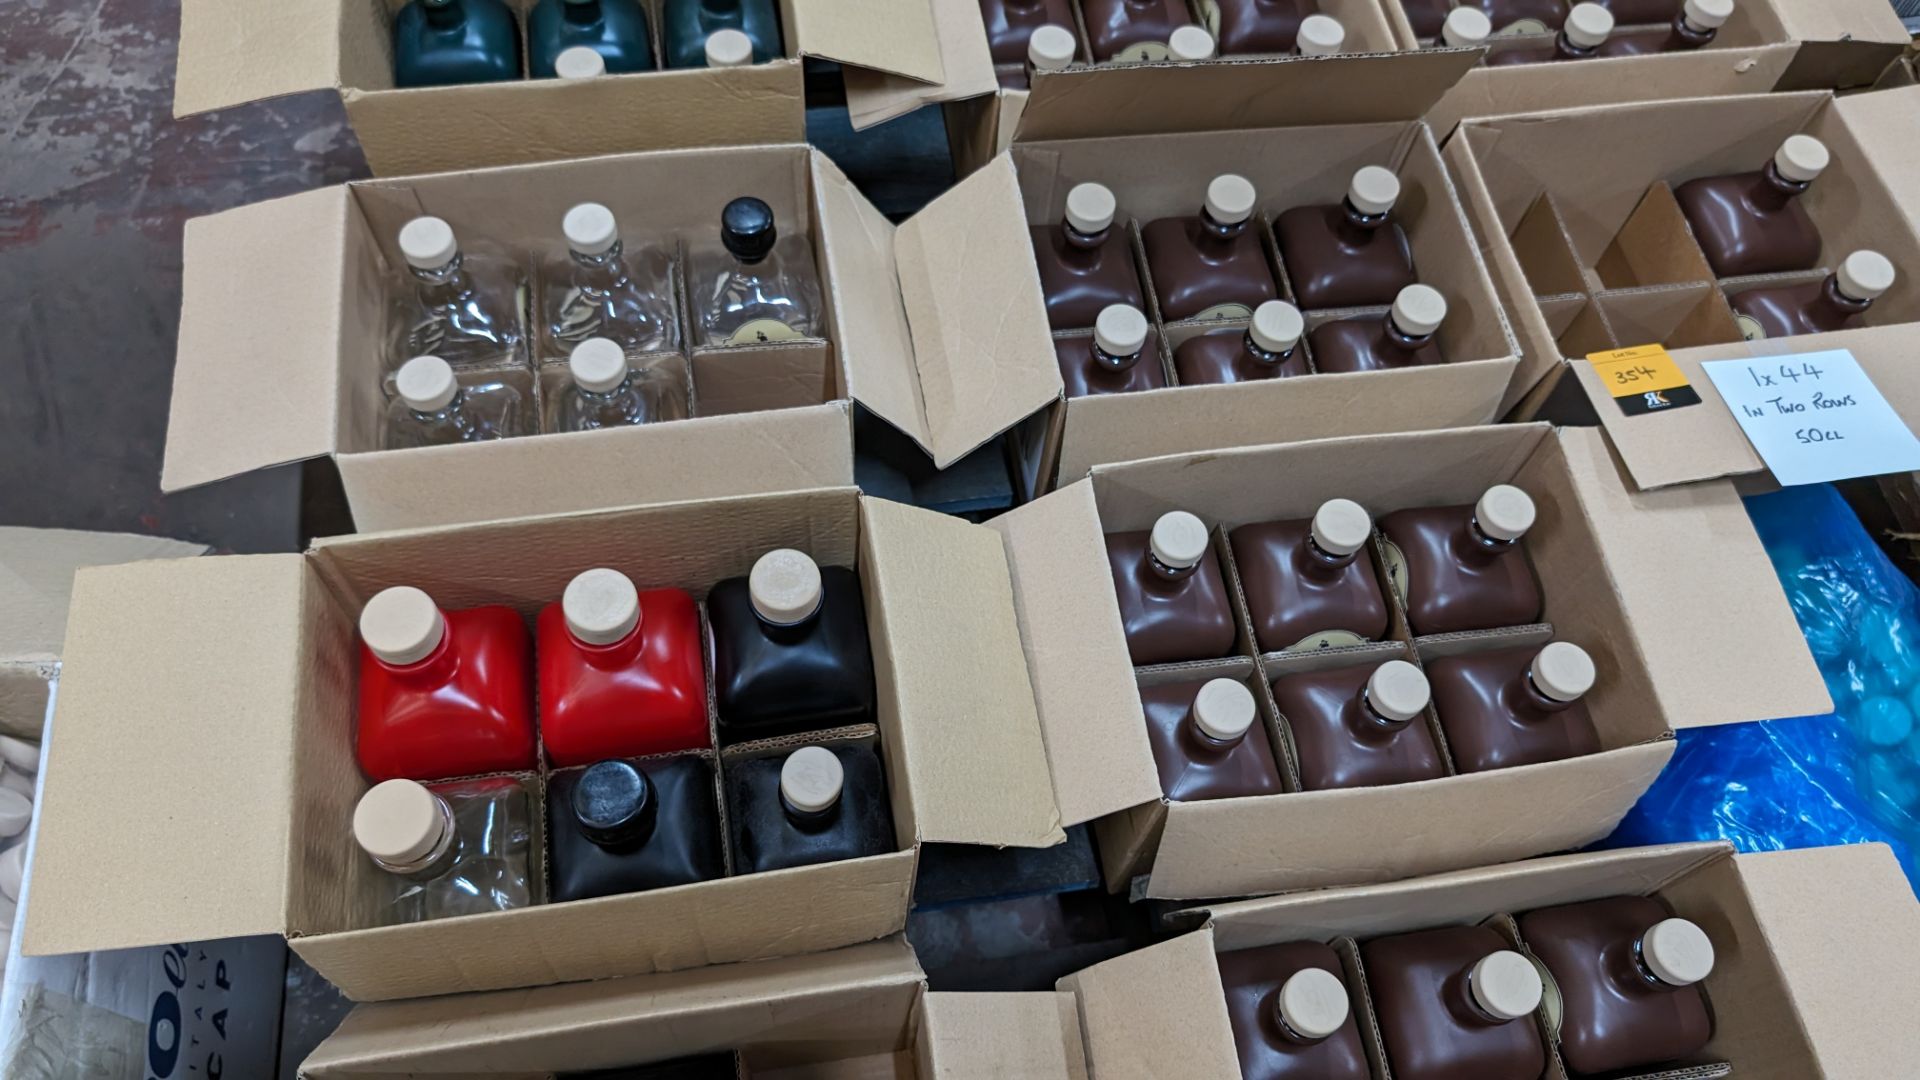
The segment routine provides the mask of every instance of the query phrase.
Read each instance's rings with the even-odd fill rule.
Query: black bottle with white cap
[[[777,752],[733,760],[725,770],[736,869],[741,873],[753,873],[889,853],[897,849],[883,766],[874,744],[855,742],[835,745],[807,745],[783,754]]]
[[[820,567],[809,555],[793,549],[777,549],[760,556],[747,576],[730,578],[715,585],[707,598],[718,720],[723,741],[733,742],[870,722],[874,714],[874,670],[859,579],[852,569],[836,566]]]
[[[1362,943],[1361,952],[1383,1044],[1394,1075],[1412,1080],[1537,1080],[1547,1069],[1548,1054],[1535,1014],[1544,997],[1544,984],[1537,968],[1496,930],[1484,925],[1450,926],[1385,937]]]
[[[543,343],[542,359],[560,359],[570,349],[591,338],[604,338],[638,354],[677,348],[679,338],[671,258],[656,245],[629,250],[621,239],[618,219],[606,205],[588,202],[575,205],[563,216],[561,226],[568,253],[542,267],[543,328],[549,340]]]
[[[1568,12],[1563,24],[1551,43],[1525,43],[1490,53],[1486,61],[1489,66],[1506,66],[1555,61],[1590,59],[1607,54],[1615,23],[1614,15],[1600,3],[1584,2],[1574,5]]]
[[[1116,304],[1104,308],[1096,319],[1094,333],[1088,338],[1056,338],[1056,352],[1066,396],[1076,397],[1154,389],[1167,385],[1159,356],[1158,339],[1144,313],[1132,305]]]
[[[409,275],[405,286],[394,291],[391,323],[394,335],[388,359],[389,371],[417,355],[434,354],[456,366],[517,362],[525,339],[519,316],[522,277],[518,265],[507,260],[463,251],[449,222],[431,215],[413,218],[398,232],[397,245]]]

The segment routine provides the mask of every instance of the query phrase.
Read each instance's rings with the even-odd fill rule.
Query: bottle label
[[[1536,35],[1549,33],[1550,29],[1542,20],[1528,18],[1517,20],[1494,32],[1491,36],[1496,38],[1525,35]]]
[[[1218,319],[1242,319],[1251,318],[1252,310],[1248,305],[1237,303],[1222,303],[1207,308],[1197,313],[1192,318],[1201,320]]]
[[[1158,62],[1168,60],[1171,52],[1166,42],[1141,42],[1127,47],[1114,56],[1113,62],[1122,63]]]
[[[1283,648],[1282,652],[1301,652],[1365,644],[1369,639],[1361,634],[1350,631],[1336,629],[1323,631],[1307,636],[1294,644]]]
[[[764,318],[749,321],[738,328],[727,338],[726,344],[733,346],[758,344],[801,339],[802,335],[786,324],[776,319]]]
[[[1403,606],[1407,603],[1408,589],[1408,574],[1405,557],[1401,549],[1392,541],[1381,537],[1381,552],[1383,565],[1387,572],[1389,584],[1395,595]]]
[[[1738,313],[1735,317],[1739,329],[1744,339],[1749,341],[1762,340],[1768,337],[1765,329],[1759,321],[1748,315]]]

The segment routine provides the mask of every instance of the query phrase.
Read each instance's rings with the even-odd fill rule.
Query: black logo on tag
[[[1652,391],[1616,398],[1622,412],[1629,416],[1636,416],[1698,404],[1701,400],[1697,392],[1689,384],[1669,389]]]

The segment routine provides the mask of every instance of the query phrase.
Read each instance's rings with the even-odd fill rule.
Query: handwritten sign
[[[1699,404],[1700,398],[1663,346],[1654,344],[1590,353],[1587,358],[1624,414],[1634,416]]]
[[[1849,351],[1837,350],[1806,354],[1704,362],[1702,366],[1752,444],[1781,484],[1789,486],[1920,469],[1920,442],[1892,408]]]

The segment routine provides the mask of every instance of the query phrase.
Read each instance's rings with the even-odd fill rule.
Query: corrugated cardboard
[[[828,4],[783,0],[780,6],[787,58],[740,68],[663,70],[582,81],[546,79],[400,90],[393,87],[390,24],[404,0],[184,0],[174,107],[180,117],[303,90],[336,89],[374,173],[388,175],[555,160],[611,153],[703,146],[736,146],[800,141],[804,136],[803,56],[837,61],[870,75],[849,78],[849,98],[856,124],[863,127],[916,104],[984,93],[994,84],[986,55],[945,49],[927,0],[841,0]],[[659,3],[647,3],[658,52]],[[508,0],[523,17],[535,0]]]
[[[76,581],[64,684],[43,784],[46,805],[23,951],[38,954],[254,933],[287,933],[295,950],[351,998],[373,1000],[590,979],[807,953],[882,937],[904,926],[920,840],[1045,847],[1062,840],[1026,671],[1020,655],[1005,557],[995,534],[952,518],[829,489],[337,539],[301,555],[231,557],[87,570]],[[366,783],[352,757],[357,610],[378,589],[405,582],[425,589],[448,609],[503,602],[530,616],[587,567],[615,566],[644,587],[682,587],[701,597],[715,581],[745,573],[762,551],[798,546],[826,565],[854,565],[861,571],[876,668],[879,731],[900,850],[891,854],[623,896],[396,926],[370,927],[365,887],[380,874],[356,849],[346,822]],[[222,775],[220,786],[192,782],[198,775]]]
[[[1014,594],[1063,819],[1070,823],[1105,814],[1096,830],[1111,887],[1146,873],[1145,895],[1160,898],[1227,896],[1400,878],[1573,848],[1607,834],[1666,764],[1673,728],[1823,712],[1831,702],[1752,527],[1726,483],[1649,494],[1631,492],[1598,432],[1534,424],[1338,439],[1173,456],[1094,469],[1090,478],[995,519],[1012,563]],[[1534,496],[1540,517],[1526,544],[1541,578],[1552,635],[1579,644],[1594,656],[1601,682],[1585,700],[1602,737],[1603,752],[1578,759],[1387,787],[1183,803],[1162,800],[1110,577],[1101,534],[1148,528],[1161,512],[1184,508],[1214,527],[1306,518],[1328,497],[1353,498],[1377,515],[1405,507],[1470,503],[1491,483],[1515,482]],[[1409,645],[1330,650],[1318,657],[1383,659],[1409,650]],[[1241,634],[1240,665],[1261,664],[1271,679],[1276,659],[1258,657]],[[1741,596],[1740,634],[1727,633],[1727,596]],[[1412,642],[1422,659],[1457,645],[1429,637]],[[1545,640],[1544,633],[1511,631],[1514,645]],[[1192,664],[1180,676],[1202,678]]]
[[[1909,365],[1920,317],[1920,279],[1905,268],[1920,266],[1920,186],[1913,182],[1920,86],[1836,98],[1828,93],[1773,94],[1609,106],[1467,121],[1444,149],[1522,343],[1524,360],[1502,406],[1524,414],[1570,372],[1577,377],[1636,483],[1643,489],[1758,472],[1764,468],[1699,364],[1706,360],[1848,348],[1910,426],[1920,422],[1920,381]],[[1819,265],[1829,267],[1855,249],[1868,247],[1886,254],[1902,271],[1893,289],[1874,304],[1862,329],[1753,342],[1742,341],[1724,318],[1693,318],[1707,308],[1724,308],[1718,283],[1673,273],[1634,289],[1609,282],[1608,254],[1623,240],[1650,188],[1706,175],[1751,170],[1796,131],[1812,134],[1828,145],[1834,160],[1804,200],[1824,239]],[[1702,398],[1702,405],[1630,418],[1623,414],[1580,356],[1596,350],[1662,341]],[[1593,169],[1587,147],[1620,146],[1607,169]],[[1575,312],[1602,320],[1597,335],[1576,329]],[[1662,248],[1683,249],[1691,242],[1670,226]],[[1662,294],[1676,299],[1664,312],[1647,305]]]

